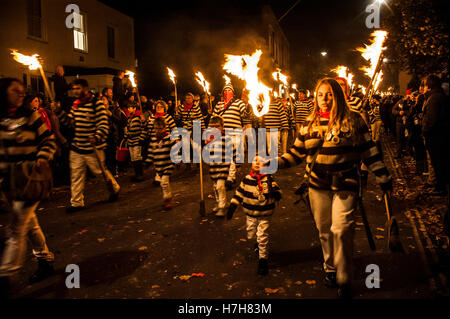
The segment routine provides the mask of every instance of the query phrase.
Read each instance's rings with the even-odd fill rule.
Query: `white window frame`
[[[74,27],[73,31],[74,43],[73,41],[74,49],[75,51],[80,52],[87,53],[88,51],[88,42],[87,21],[87,17],[86,13],[80,13],[81,19],[81,23],[80,28],[76,28]],[[74,11],[74,16],[76,19],[76,14]],[[81,45],[79,44],[82,43]]]

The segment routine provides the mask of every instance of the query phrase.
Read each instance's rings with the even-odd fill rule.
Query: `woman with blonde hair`
[[[352,258],[354,233],[354,212],[356,207],[359,184],[358,166],[361,160],[375,176],[377,181],[385,192],[390,192],[392,188],[391,178],[384,164],[380,153],[372,140],[366,125],[360,114],[351,110],[347,104],[344,94],[338,82],[330,78],[321,79],[315,89],[315,100],[313,112],[301,127],[294,145],[289,151],[278,158],[278,164],[281,169],[297,165],[306,159],[306,176],[309,188],[309,196],[311,207],[319,234],[324,259],[325,285],[331,288],[338,287],[338,293],[341,298],[351,297]]]

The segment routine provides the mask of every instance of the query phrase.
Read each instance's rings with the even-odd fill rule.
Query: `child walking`
[[[128,103],[128,108],[129,116],[128,120],[124,138],[126,139],[129,148],[132,165],[134,169],[134,176],[131,180],[135,182],[140,182],[144,180],[143,175],[143,166],[141,152],[142,149],[141,144],[143,136],[144,130],[143,124],[141,120],[140,113],[136,111],[136,104],[132,103]]]
[[[163,194],[163,201],[164,199],[163,208],[165,210],[170,210],[173,206],[173,201],[169,178],[173,171],[174,165],[170,157],[170,152],[172,147],[176,142],[175,140],[171,140],[164,117],[159,117],[154,120],[154,127],[155,135],[151,137],[148,153],[149,157],[146,161],[154,163],[156,172],[161,178],[160,184]]]
[[[226,195],[226,181],[229,174],[230,167],[232,159],[236,163],[236,149],[234,146],[233,140],[231,136],[225,136],[224,131],[224,121],[222,117],[214,116],[210,120],[209,127],[218,129],[222,134],[221,138],[219,138],[212,136],[206,142],[206,143],[210,149],[210,168],[209,172],[213,183],[216,204],[213,211],[217,217],[225,217]],[[232,151],[232,154],[229,154],[227,158],[226,150]]]
[[[257,248],[259,255],[257,273],[265,276],[268,272],[268,255],[269,233],[270,220],[275,208],[275,203],[281,199],[282,193],[280,188],[270,175],[263,174],[259,173],[262,166],[262,159],[257,155],[252,162],[252,171],[244,178],[231,201],[227,215],[227,220],[231,219],[238,206],[242,205],[243,209],[247,216],[247,237],[250,241],[256,239],[255,249]]]

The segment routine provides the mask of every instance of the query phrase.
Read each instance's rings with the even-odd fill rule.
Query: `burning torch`
[[[174,72],[168,67],[167,66],[168,74],[169,76],[174,85],[174,90],[175,100],[174,104],[175,112],[177,112],[177,92],[176,79],[175,81],[176,76]]]
[[[41,64],[38,59],[39,55],[35,54],[31,56],[27,56],[20,53],[16,50],[13,49],[11,53],[13,56],[14,60],[15,60],[20,63],[27,66],[30,70],[34,70],[39,69],[42,78],[44,82],[45,88],[50,100],[50,102],[54,102],[54,97],[52,92],[51,92],[49,84]]]
[[[136,91],[136,92],[139,105],[141,113],[141,116],[143,116],[143,112],[142,107],[140,96],[136,81],[135,74],[134,72],[130,71],[126,71],[126,73],[124,74],[128,75],[134,89],[135,87]]]

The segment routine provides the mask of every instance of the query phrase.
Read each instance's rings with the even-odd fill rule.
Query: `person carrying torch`
[[[87,166],[94,174],[99,175],[103,172],[100,161],[104,162],[105,158],[103,150],[106,148],[106,138],[109,130],[108,119],[106,109],[102,101],[97,99],[89,91],[89,86],[87,81],[83,79],[76,79],[72,84],[72,90],[76,99],[69,113],[67,113],[63,110],[57,104],[53,104],[53,109],[58,116],[62,125],[66,126],[74,131],[69,160],[71,172],[71,196],[70,205],[67,209],[68,213],[76,212],[84,208],[84,190]],[[106,170],[106,176],[108,187],[110,194],[109,201],[113,201],[117,200],[120,189],[120,187],[110,172]],[[99,159],[97,159],[97,154],[99,154]]]

